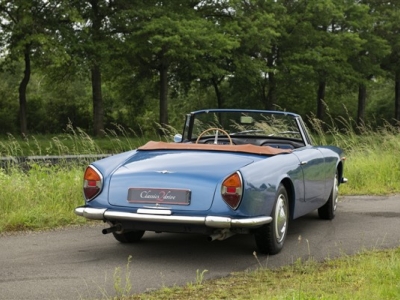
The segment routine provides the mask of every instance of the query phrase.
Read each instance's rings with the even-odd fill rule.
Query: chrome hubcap
[[[281,243],[285,237],[287,229],[287,210],[286,203],[284,195],[280,194],[278,198],[276,203],[275,212],[275,216],[274,220],[275,224],[275,236],[278,243]]]

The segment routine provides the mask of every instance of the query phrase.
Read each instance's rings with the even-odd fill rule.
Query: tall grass
[[[400,157],[398,154],[400,151],[400,126],[395,126],[386,122],[384,126],[374,130],[366,124],[357,126],[355,121],[351,117],[347,116],[347,118],[341,117],[335,120],[330,119],[330,123],[324,123],[314,117],[309,119],[316,144],[323,145],[335,145],[344,149],[346,157],[345,168],[345,176],[349,179],[349,183],[341,186],[341,193],[348,194],[387,194],[400,192],[400,186],[397,179],[400,178]]]
[[[30,164],[28,169],[22,170],[16,167],[4,169],[0,169],[0,232],[12,230],[47,228],[69,224],[76,224],[85,222],[83,218],[76,217],[73,213],[74,208],[83,203],[82,196],[82,176],[85,165],[81,164],[71,165],[62,164],[50,167],[44,164]],[[366,125],[356,128],[351,118],[343,118],[333,121],[329,124],[321,122],[313,117],[310,122],[316,144],[329,144],[339,146],[346,151],[345,175],[350,181],[346,184],[340,186],[341,194],[387,194],[400,192],[398,181],[400,177],[400,145],[399,128],[388,124],[374,131]],[[51,155],[117,153],[135,148],[143,144],[150,139],[161,140],[168,140],[176,130],[169,128],[163,137],[155,135],[147,138],[135,136],[135,133],[117,126],[112,130],[107,130],[102,138],[93,138],[86,133],[70,126],[64,135],[53,137],[26,137],[22,139],[18,139],[10,135],[0,141],[0,156]],[[339,129],[336,125],[337,121],[342,125]]]
[[[29,170],[23,170],[14,168],[7,170],[0,169],[0,232],[33,229],[39,229],[52,228],[65,225],[84,223],[85,221],[75,216],[73,212],[74,208],[82,203],[82,177],[83,167],[73,166],[66,167],[62,165],[49,167],[36,165],[31,165]]]
[[[28,162],[22,167],[10,165],[4,169],[0,168],[0,232],[21,230],[50,228],[72,224],[81,224],[87,222],[82,218],[78,218],[73,212],[75,207],[83,204],[82,187],[82,178],[88,159],[83,159],[72,165],[62,162],[54,166],[47,165],[46,162]],[[85,132],[68,124],[64,134],[55,137],[39,136],[29,136],[18,138],[8,134],[2,141],[0,138],[0,156],[6,157],[62,155],[94,154],[117,153],[134,149],[151,139],[160,140],[170,140],[171,128],[163,136],[159,136],[155,133],[153,137],[146,138],[141,137],[131,130],[127,130],[115,124],[114,129],[106,130],[101,138],[93,138]]]
[[[112,129],[106,129],[101,137],[94,138],[79,128],[75,128],[70,124],[68,124],[64,133],[56,136],[49,136],[45,135],[33,136],[16,137],[10,134],[4,137],[0,137],[0,156],[6,157],[9,156],[26,156],[39,155],[43,156],[50,155],[66,155],[89,154],[105,154],[118,153],[134,149],[146,143],[149,139],[156,140],[171,140],[172,129],[168,128],[161,137],[155,130],[153,135],[143,137],[141,133],[137,133],[131,129],[126,129],[115,123]]]

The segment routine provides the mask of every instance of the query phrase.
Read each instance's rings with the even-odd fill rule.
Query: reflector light
[[[225,179],[222,184],[221,191],[221,195],[224,201],[233,209],[237,209],[239,205],[242,198],[243,189],[242,184],[242,180],[240,174],[236,172]]]
[[[88,181],[88,186],[89,186],[93,187],[97,185],[96,182],[97,181]]]
[[[84,180],[83,189],[84,195],[87,201],[91,200],[99,194],[102,188],[103,180],[101,173],[94,168],[93,166],[89,166],[86,170],[84,176]]]
[[[236,193],[236,187],[234,187],[228,186],[227,189],[227,193]]]

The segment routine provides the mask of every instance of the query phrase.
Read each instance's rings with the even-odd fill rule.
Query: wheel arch
[[[289,213],[290,219],[293,219],[294,208],[295,202],[295,194],[294,187],[293,183],[290,178],[287,177],[282,179],[281,183],[285,188],[288,196],[289,208]]]

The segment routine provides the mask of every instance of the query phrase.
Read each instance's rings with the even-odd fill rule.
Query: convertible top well
[[[207,144],[179,143],[172,143],[162,142],[150,141],[137,149],[144,151],[149,150],[196,150],[213,151],[234,152],[249,153],[253,154],[266,155],[274,155],[287,153],[291,153],[293,151],[289,149],[280,149],[268,146],[256,146],[251,144],[239,145],[229,145]]]

